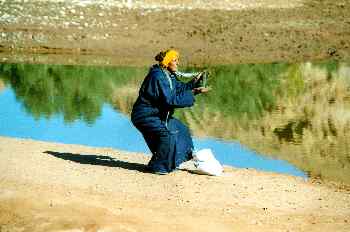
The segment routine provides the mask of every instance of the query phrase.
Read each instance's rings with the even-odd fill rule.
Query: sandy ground
[[[298,177],[226,167],[224,175],[220,177],[197,175],[187,171],[177,171],[169,175],[161,176],[145,172],[145,165],[150,157],[144,155],[119,151],[109,148],[96,148],[77,145],[69,145],[12,138],[0,137],[0,232],[29,231],[64,231],[68,232],[89,231],[240,231],[350,231],[350,191],[321,183],[306,181]]]

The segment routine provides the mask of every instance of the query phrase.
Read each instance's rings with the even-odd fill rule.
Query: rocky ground
[[[292,62],[332,58],[337,59],[348,59],[350,52],[349,44],[350,38],[350,2],[345,0],[296,0],[292,1],[282,0],[245,0],[219,1],[207,0],[199,4],[198,1],[167,1],[163,0],[143,1],[92,1],[57,1],[53,0],[41,1],[26,1],[0,0],[0,62],[62,63],[129,65],[134,66],[151,64],[157,51],[173,46],[181,51],[183,64],[195,65],[258,62]]]
[[[150,157],[142,154],[128,153],[106,148],[98,148],[42,142],[30,140],[0,137],[0,221],[0,232],[28,231],[35,232],[61,231],[72,232],[87,231],[92,232],[141,231],[279,231],[350,231],[350,191],[336,187],[328,186],[318,182],[311,183],[301,178],[246,169],[235,169],[226,167],[223,176],[217,177],[198,175],[185,171],[178,171],[165,176],[156,175],[145,172],[145,165]]]

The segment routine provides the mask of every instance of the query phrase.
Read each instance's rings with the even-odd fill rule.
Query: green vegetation
[[[81,119],[91,124],[96,120],[101,113],[103,103],[112,103],[112,92],[119,86],[123,86],[136,78],[142,70],[131,68],[92,67],[76,66],[46,65],[16,64],[1,64],[0,69],[1,77],[5,82],[9,83],[14,90],[18,99],[23,102],[25,110],[37,119],[41,117],[49,118],[57,114],[63,114],[65,122],[72,122]]]

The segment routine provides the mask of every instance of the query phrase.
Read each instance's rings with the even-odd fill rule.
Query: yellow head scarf
[[[166,52],[165,56],[161,62],[161,64],[165,67],[167,67],[170,62],[174,59],[180,58],[179,57],[179,53],[175,50],[171,49],[167,51]]]

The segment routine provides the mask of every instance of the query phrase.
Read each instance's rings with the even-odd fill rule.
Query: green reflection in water
[[[194,134],[201,136],[209,136],[227,139],[235,139],[261,153],[286,160],[315,177],[350,184],[350,63],[324,62],[322,63],[279,64],[244,65],[215,67],[210,68],[213,78],[209,81],[214,90],[205,97],[198,98],[197,105],[190,110],[178,112],[178,116],[187,122]]]
[[[177,110],[176,115],[188,124],[195,136],[208,136],[232,140],[237,140],[261,153],[286,160],[313,176],[350,184],[350,63],[325,62],[323,63],[238,65],[209,67],[211,76],[209,80],[212,90],[209,94],[197,97],[196,105],[190,109]],[[67,122],[82,119],[92,124],[100,113],[103,103],[110,104],[126,114],[130,113],[132,105],[136,98],[140,84],[148,68],[97,67],[8,64],[2,64],[0,68],[0,77],[6,84],[10,84],[15,91],[18,99],[22,101],[27,111],[37,117],[48,117],[61,112]]]
[[[209,68],[212,77],[209,81],[209,85],[212,87],[213,91],[204,97],[200,97],[197,101],[200,107],[207,106],[210,111],[215,112],[219,112],[224,116],[238,119],[242,117],[247,117],[248,119],[252,119],[261,117],[265,111],[270,110],[276,105],[276,97],[275,95],[279,88],[280,84],[279,74],[283,72],[288,68],[288,64],[272,64],[266,65],[244,64],[242,65],[221,66],[217,67]],[[200,108],[195,109],[200,111]]]
[[[76,120],[82,119],[91,125],[101,113],[102,107],[104,103],[111,103],[113,94],[116,88],[136,80],[136,76],[142,76],[145,70],[132,68],[123,68],[71,66],[49,65],[13,64],[1,64],[0,67],[1,78],[7,83],[9,83],[14,90],[18,99],[23,102],[25,110],[37,119],[41,117],[49,118],[57,114],[63,114],[65,122],[72,122]]]
[[[350,132],[350,67],[349,63],[341,63],[334,63],[311,64],[311,63],[299,65],[298,71],[304,83],[303,91],[293,96],[285,96],[279,99],[278,106],[278,111],[269,114],[254,124],[259,126],[266,132],[264,137],[260,139],[261,143],[254,142],[257,149],[269,151],[269,153],[279,153],[279,157],[287,160],[306,171],[310,172],[314,176],[318,176],[325,179],[344,182],[350,185]],[[254,141],[250,141],[246,143],[251,143]]]

